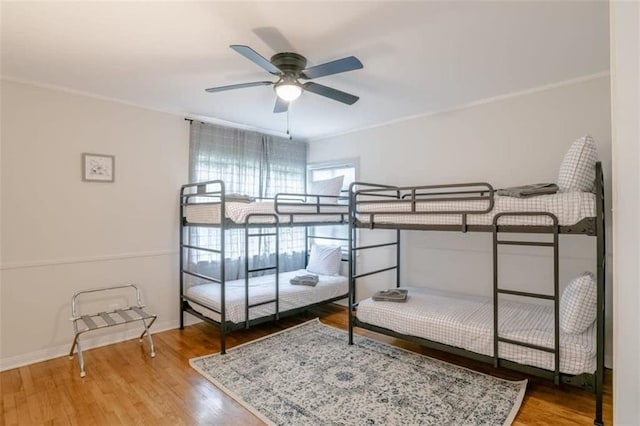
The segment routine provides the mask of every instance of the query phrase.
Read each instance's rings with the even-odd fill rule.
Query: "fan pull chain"
[[[291,104],[289,104],[289,108],[287,110],[287,129],[286,133],[289,137],[289,140],[292,140],[292,136],[290,132],[290,112]]]

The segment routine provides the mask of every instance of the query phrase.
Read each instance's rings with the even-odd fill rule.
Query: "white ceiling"
[[[361,96],[356,104],[349,106],[306,92],[292,105],[290,118],[293,137],[312,138],[373,126],[411,116],[450,109],[480,100],[604,72],[609,68],[608,3],[579,1],[415,2],[191,2],[2,2],[2,77],[62,87],[152,108],[193,116],[210,117],[277,133],[286,130],[286,114],[272,114],[275,95],[270,85],[212,94],[204,92],[206,87],[276,79],[229,48],[230,44],[246,44],[267,58],[279,51],[294,51],[307,57],[310,66],[355,54],[362,61],[364,69],[313,80]]]

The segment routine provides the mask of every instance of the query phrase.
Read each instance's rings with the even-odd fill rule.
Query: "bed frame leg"
[[[179,329],[182,330],[184,329],[184,310],[183,303],[181,300],[180,305],[180,324]]]
[[[349,345],[353,345],[353,315],[352,313],[353,305],[350,298],[349,300],[349,304],[348,309],[349,309],[348,316],[349,325],[348,326],[349,331],[348,338],[348,343]]]
[[[222,355],[226,354],[226,328],[224,324],[220,324],[220,352]]]

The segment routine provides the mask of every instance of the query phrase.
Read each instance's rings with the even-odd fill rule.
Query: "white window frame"
[[[332,169],[354,167],[354,181],[359,181],[359,158],[348,158],[346,159],[342,159],[329,161],[310,163],[307,164],[307,180],[306,184],[308,189],[312,181],[312,172],[318,170],[323,170]]]

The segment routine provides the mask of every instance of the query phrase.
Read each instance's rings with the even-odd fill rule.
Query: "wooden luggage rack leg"
[[[71,320],[73,325],[74,337],[68,357],[72,358],[76,347],[80,366],[80,377],[85,377],[86,375],[84,358],[79,338],[81,334],[91,331],[139,321],[143,323],[144,329],[138,340],[142,342],[144,336],[147,335],[150,348],[150,357],[156,357],[155,349],[150,331],[150,328],[158,316],[149,313],[143,310],[144,306],[141,300],[140,291],[134,284],[94,289],[90,290],[80,291],[74,294],[71,300],[72,315]],[[136,298],[136,305],[123,309],[118,309],[108,312],[105,311],[92,314],[78,315],[78,308],[79,296],[91,293],[99,293],[119,289],[130,289],[135,290]]]

